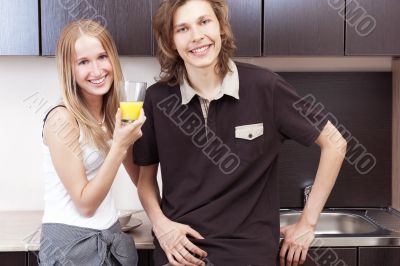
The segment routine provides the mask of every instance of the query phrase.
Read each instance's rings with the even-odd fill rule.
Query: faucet
[[[307,186],[305,187],[303,192],[304,194],[304,199],[303,197],[304,201],[304,206],[305,206],[307,201],[309,197],[309,193],[310,194],[312,189],[312,185]]]

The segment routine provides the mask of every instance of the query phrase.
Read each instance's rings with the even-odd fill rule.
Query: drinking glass
[[[122,121],[130,123],[139,118],[140,111],[143,106],[143,103],[147,86],[146,82],[125,81],[121,92],[120,107],[121,113],[121,117]]]

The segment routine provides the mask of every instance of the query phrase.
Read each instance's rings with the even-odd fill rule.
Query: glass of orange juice
[[[121,118],[123,122],[128,122],[128,123],[132,122],[138,118],[140,113],[141,108],[143,107],[143,103],[147,86],[146,82],[125,81],[121,94],[120,106],[121,114]]]

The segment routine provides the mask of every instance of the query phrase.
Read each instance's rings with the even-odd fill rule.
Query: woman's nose
[[[100,76],[101,74],[101,69],[98,63],[96,62],[95,61],[92,65],[92,73],[96,76]]]

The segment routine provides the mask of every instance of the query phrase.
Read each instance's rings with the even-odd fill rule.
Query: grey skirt
[[[62,224],[58,224],[52,223],[42,224],[42,229],[39,256],[39,265],[48,266],[58,265],[67,266],[98,266],[111,265],[136,266],[138,259],[137,251],[132,237],[122,232],[118,222],[106,230],[98,230]]]

